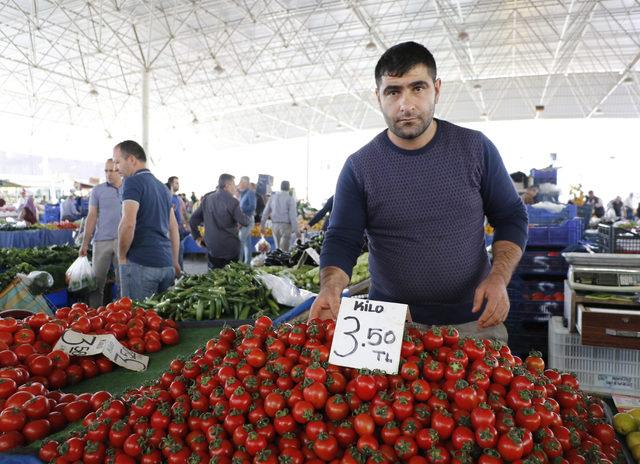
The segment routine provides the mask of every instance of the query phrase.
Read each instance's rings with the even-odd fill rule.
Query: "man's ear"
[[[441,88],[441,79],[437,78],[434,83],[435,95],[435,103],[438,103],[439,99],[440,92]]]

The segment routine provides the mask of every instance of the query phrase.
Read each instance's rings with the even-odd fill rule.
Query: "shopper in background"
[[[284,252],[288,252],[290,248],[291,238],[292,233],[295,233],[297,238],[300,239],[300,233],[297,226],[297,212],[295,199],[289,194],[290,184],[287,180],[281,182],[281,191],[273,194],[267,203],[261,217],[262,233],[264,234],[266,226],[266,221],[270,218],[272,222],[272,231],[276,247]]]
[[[495,146],[480,132],[467,129],[433,117],[441,86],[433,56],[420,44],[409,42],[391,47],[383,54],[375,69],[376,95],[388,128],[347,159],[338,180],[331,219],[321,252],[321,290],[310,311],[310,318],[335,319],[340,305],[340,295],[349,282],[352,269],[360,252],[365,230],[369,241],[369,264],[371,279],[369,299],[409,304],[411,319],[420,324],[455,325],[461,334],[506,340],[507,332],[503,322],[509,313],[509,301],[506,289],[526,243],[528,224],[526,210],[514,187]],[[495,230],[491,265],[484,244],[484,215]]]
[[[250,220],[241,210],[239,201],[235,198],[236,188],[233,175],[223,173],[219,178],[217,189],[205,195],[191,217],[190,222],[192,236],[199,245],[208,249],[209,269],[221,268],[230,263],[238,260],[240,252],[239,226],[247,226]],[[204,241],[200,233],[199,226],[204,223],[205,229],[205,236]]]
[[[73,222],[80,219],[81,216],[76,206],[76,198],[75,194],[71,193],[63,202],[61,206],[61,220]]]
[[[608,206],[608,207],[612,208],[615,214],[615,217],[619,219],[622,218],[622,209],[624,205],[624,204],[621,197],[619,196],[618,196],[610,202]]]
[[[89,244],[93,242],[92,253],[92,265],[96,278],[97,289],[89,295],[89,305],[94,308],[104,305],[104,290],[110,266],[113,265],[117,282],[119,277],[118,268],[118,226],[121,220],[122,206],[122,179],[112,159],[108,159],[105,164],[105,172],[106,182],[98,185],[92,189],[89,199],[89,204],[82,244],[78,256],[87,256]]]
[[[261,222],[262,214],[266,206],[266,203],[263,196],[257,192],[257,187],[255,183],[251,183],[250,186],[251,190],[256,193],[256,209],[254,219],[256,224]]]
[[[250,266],[252,254],[251,237],[251,232],[255,224],[254,219],[257,201],[256,194],[251,188],[250,178],[247,176],[243,176],[238,186],[240,197],[239,201],[241,210],[249,219],[249,223],[245,226],[240,227],[239,236],[241,247],[239,257],[239,261]]]
[[[631,220],[633,220],[634,216],[634,211],[635,201],[634,194],[635,193],[631,192],[624,202],[625,211],[625,215],[626,219]]]
[[[179,178],[176,176],[170,176],[166,184],[171,194],[171,198],[172,208],[178,225],[179,237],[180,241],[179,246],[179,264],[181,269],[183,268],[184,250],[183,240],[189,233],[189,226],[186,212],[186,208],[182,199],[177,193],[180,187],[179,182]]]
[[[147,158],[143,148],[136,142],[127,140],[114,146],[113,159],[119,172],[124,178],[122,198],[122,215],[118,230],[118,257],[121,287],[121,295],[137,300],[142,300],[153,294],[165,291],[182,272],[178,261],[179,245],[179,237],[178,224],[172,208],[171,195],[164,184],[159,181],[146,167]]]
[[[4,207],[6,204],[6,203],[5,199],[0,197],[0,208]]]
[[[592,206],[593,213],[597,218],[601,218],[605,215],[605,211],[604,206],[601,199],[595,195],[593,190],[589,190],[586,202]]]
[[[38,221],[38,214],[33,195],[28,193],[23,187],[20,194],[21,197],[18,201],[16,207],[18,214],[18,220],[24,220],[27,224],[32,225],[36,224]]]
[[[326,231],[328,227],[331,213],[333,206],[334,196],[332,195],[325,203],[322,209],[320,209],[308,223],[309,227],[312,227],[325,217],[329,213],[329,217],[324,221],[323,225],[322,230]]]

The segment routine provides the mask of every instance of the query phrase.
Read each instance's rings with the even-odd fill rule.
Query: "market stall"
[[[0,231],[0,248],[26,248],[43,247],[57,245],[73,245],[73,230],[54,230],[37,228],[33,230],[22,230]]]

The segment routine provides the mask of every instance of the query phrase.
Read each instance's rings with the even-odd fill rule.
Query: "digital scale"
[[[564,257],[570,265],[568,273],[568,284],[573,290],[598,292],[627,293],[640,293],[640,255],[602,254],[578,253],[562,253]]]

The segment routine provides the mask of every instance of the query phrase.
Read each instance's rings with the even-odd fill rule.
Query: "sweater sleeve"
[[[362,248],[366,221],[366,203],[365,194],[362,186],[357,179],[350,158],[345,164],[338,179],[336,190],[333,201],[330,224],[324,239],[320,260],[320,267],[336,266],[350,276]]]
[[[495,230],[493,242],[505,240],[517,244],[522,250],[526,245],[528,230],[528,218],[526,208],[518,195],[497,149],[489,139],[484,136],[484,169],[481,184],[481,193],[483,201],[484,212],[490,224]]]

